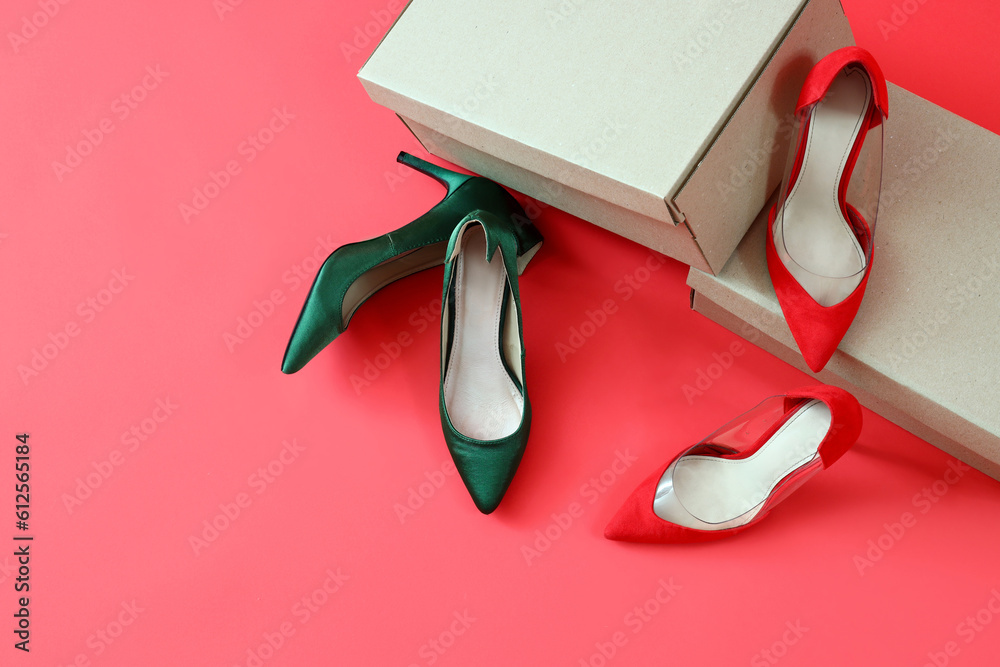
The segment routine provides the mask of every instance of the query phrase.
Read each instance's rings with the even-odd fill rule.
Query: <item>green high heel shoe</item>
[[[299,370],[346,329],[353,315],[365,301],[383,287],[397,280],[443,263],[447,241],[455,228],[472,210],[485,210],[501,219],[511,221],[517,241],[517,271],[522,271],[541,245],[543,238],[514,198],[501,185],[482,177],[459,174],[401,151],[396,160],[435,179],[447,188],[446,196],[429,211],[399,229],[379,237],[338,247],[325,261],[316,277],[294,328],[283,358],[282,372],[290,374]]]
[[[525,450],[531,422],[531,409],[525,382],[525,361],[518,277],[517,254],[519,239],[515,228],[508,220],[486,211],[476,211],[462,221],[449,239],[445,264],[442,314],[442,363],[439,404],[444,437],[458,471],[478,509],[488,515],[498,506],[513,478]]]

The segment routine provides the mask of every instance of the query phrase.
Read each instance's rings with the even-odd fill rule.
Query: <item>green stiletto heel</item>
[[[364,302],[383,287],[402,278],[443,263],[448,240],[456,226],[472,211],[482,209],[501,219],[510,221],[517,239],[517,269],[522,272],[541,245],[543,238],[535,226],[530,223],[523,209],[503,187],[483,177],[460,174],[425,161],[402,151],[396,160],[433,178],[447,188],[446,196],[429,211],[401,228],[377,238],[345,245],[335,250],[323,263],[308,294],[287,346],[282,363],[282,372],[291,374],[299,370],[346,329],[353,315]]]

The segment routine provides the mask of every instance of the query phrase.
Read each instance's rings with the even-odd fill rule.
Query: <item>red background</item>
[[[457,476],[437,473],[448,460],[438,421],[437,321],[420,313],[440,298],[440,268],[392,285],[364,305],[346,333],[296,376],[279,373],[282,352],[307,290],[316,254],[399,227],[438,201],[440,186],[393,163],[399,149],[423,153],[393,113],[370,102],[355,76],[375,40],[353,53],[342,50],[369,23],[399,9],[395,1],[242,3],[221,15],[210,0],[150,4],[97,0],[64,4],[29,40],[1,45],[0,310],[3,314],[0,419],[0,541],[1,665],[349,665],[943,664],[994,665],[1000,646],[997,561],[998,483],[973,470],[954,477],[953,459],[868,411],[858,446],[757,527],[732,540],[684,547],[625,545],[603,540],[603,527],[634,487],[656,466],[759,399],[807,383],[810,378],[747,343],[700,396],[684,392],[740,339],[689,309],[684,266],[669,260],[627,298],[620,282],[644,266],[650,251],[550,208],[537,220],[547,243],[521,280],[530,390],[535,416],[528,452],[502,506],[491,517],[478,514]],[[991,2],[844,0],[857,42],[874,53],[890,80],[995,132],[1000,131],[998,4]],[[31,654],[13,650],[14,571],[14,435],[24,430],[32,447]],[[608,298],[618,308],[576,352],[561,359],[558,346]],[[415,339],[369,385],[351,385],[403,331]],[[0,14],[4,33],[16,33],[40,10],[38,0],[8,0]],[[180,208],[231,162],[235,167],[216,197],[187,221]],[[52,166],[103,123],[102,140],[66,174]],[[242,143],[268,125],[276,109],[285,114],[271,143],[255,154]],[[236,344],[241,317],[258,323]],[[279,464],[284,440],[296,445]]]

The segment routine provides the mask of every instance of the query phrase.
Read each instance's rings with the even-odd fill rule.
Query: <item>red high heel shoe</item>
[[[873,238],[881,180],[882,146],[882,124],[888,113],[887,89],[883,74],[870,53],[856,46],[834,51],[814,66],[807,77],[796,107],[797,135],[793,141],[778,202],[770,212],[767,239],[767,264],[777,298],[790,329],[808,366],[816,373],[824,368],[855,318],[865,291],[873,260]]]
[[[733,535],[760,521],[775,506],[820,470],[829,467],[853,445],[861,430],[862,412],[857,400],[844,390],[832,386],[820,385],[797,390],[783,396],[773,396],[682,453],[643,482],[630,496],[605,529],[605,537],[614,540],[655,543],[701,542]]]

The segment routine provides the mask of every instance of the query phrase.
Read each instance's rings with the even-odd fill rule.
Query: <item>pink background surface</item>
[[[397,2],[244,2],[221,15],[210,0],[164,3],[50,2],[59,12],[24,40],[0,46],[2,173],[0,177],[0,309],[4,313],[0,444],[0,665],[600,665],[605,664],[988,665],[1000,654],[1000,579],[996,562],[1000,493],[996,482],[973,470],[957,476],[953,459],[868,411],[859,445],[756,528],[730,541],[684,547],[625,545],[603,540],[603,527],[634,487],[658,464],[761,398],[807,383],[809,378],[747,343],[702,396],[684,394],[738,338],[689,309],[684,267],[670,260],[630,294],[621,285],[646,263],[650,251],[550,208],[538,220],[547,244],[521,280],[534,425],[521,470],[496,514],[480,516],[457,476],[440,472],[448,460],[437,415],[438,322],[424,314],[440,297],[440,268],[393,285],[362,307],[347,333],[294,377],[279,373],[280,357],[317,265],[335,246],[390,231],[430,207],[441,196],[439,185],[392,162],[400,148],[424,155],[394,114],[371,103],[354,76],[375,42],[343,50],[371,21],[381,35]],[[891,80],[994,131],[1000,131],[996,2],[844,1],[859,44],[873,51]],[[13,650],[14,435],[26,430],[32,447],[31,654]],[[618,309],[578,351],[561,359],[558,346],[608,298]],[[358,391],[351,382],[403,331],[415,341]],[[40,9],[37,0],[7,0],[0,15],[4,33],[17,33]],[[232,172],[211,199],[195,198],[227,164]],[[77,162],[66,153],[89,135],[97,145]],[[185,217],[180,204],[205,206]]]

